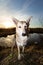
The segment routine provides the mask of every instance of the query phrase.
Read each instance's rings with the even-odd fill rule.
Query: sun
[[[6,21],[5,19],[3,24],[5,28],[10,28],[15,27],[15,26],[12,20],[7,18]]]
[[[4,23],[5,28],[9,28],[13,26],[13,24],[9,21],[5,22]]]

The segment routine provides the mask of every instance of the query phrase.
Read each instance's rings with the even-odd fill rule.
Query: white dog
[[[22,48],[22,52],[24,52],[24,48],[26,44],[28,37],[29,26],[29,22],[30,22],[32,16],[26,21],[20,21],[15,18],[13,18],[13,20],[16,25],[16,42],[18,50],[18,59],[20,60],[21,59],[20,48]]]

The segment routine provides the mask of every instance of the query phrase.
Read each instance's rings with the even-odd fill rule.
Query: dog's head
[[[16,25],[16,33],[20,35],[25,36],[28,34],[29,27],[29,23],[32,17],[32,16],[26,21],[20,21],[15,18],[13,18],[13,21]]]

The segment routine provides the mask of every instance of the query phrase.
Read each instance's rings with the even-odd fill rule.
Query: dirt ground
[[[21,58],[21,60],[18,60],[17,57],[17,48],[15,46],[14,51],[12,55],[10,48],[7,48],[0,51],[0,65],[43,65],[43,46],[35,45],[30,45],[29,47],[25,47],[24,57]]]

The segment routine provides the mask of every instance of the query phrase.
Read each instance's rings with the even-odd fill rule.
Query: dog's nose
[[[26,33],[22,33],[22,36],[26,36]]]

